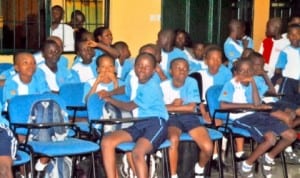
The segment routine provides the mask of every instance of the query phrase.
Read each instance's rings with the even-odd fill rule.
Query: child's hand
[[[87,42],[89,47],[93,47],[94,48],[98,46],[98,43],[92,40],[90,40]]]
[[[272,109],[272,106],[270,105],[265,104],[261,104],[257,106],[253,106],[253,109],[262,110],[267,110]]]
[[[179,98],[175,99],[174,98],[174,102],[173,100],[172,105],[176,106],[180,106],[183,105],[183,100]]]
[[[102,98],[109,97],[110,95],[110,93],[109,92],[105,90],[102,90],[98,92],[98,96]]]
[[[249,43],[249,40],[245,39],[242,39],[242,44],[244,48],[247,48]]]

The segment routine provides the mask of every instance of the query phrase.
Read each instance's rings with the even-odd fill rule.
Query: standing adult
[[[62,20],[64,16],[64,11],[62,7],[58,5],[54,5],[51,10],[52,20],[50,31],[50,35],[55,36],[57,36],[61,38],[63,42],[64,48],[63,48],[65,52],[68,51],[74,51],[74,33],[72,27],[66,24],[64,24],[63,25]]]

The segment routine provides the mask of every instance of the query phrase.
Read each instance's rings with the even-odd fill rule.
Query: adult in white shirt
[[[50,35],[53,36],[57,36],[61,38],[63,42],[64,48],[63,48],[65,52],[68,51],[74,51],[74,32],[71,26],[62,23],[62,20],[64,16],[64,11],[62,7],[57,5],[52,7],[52,22],[50,30]]]

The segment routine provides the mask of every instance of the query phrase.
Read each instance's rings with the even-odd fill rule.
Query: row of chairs
[[[47,128],[55,126],[65,126],[75,128],[75,131],[81,130],[86,133],[90,134],[94,128],[94,125],[102,124],[116,124],[122,122],[124,122],[124,119],[106,120],[99,120],[103,114],[101,109],[105,103],[95,94],[90,97],[86,106],[83,101],[82,91],[74,95],[73,92],[83,89],[83,84],[72,84],[72,86],[67,90],[68,97],[63,98],[62,91],[59,95],[52,94],[17,96],[12,99],[9,104],[9,114],[12,127],[16,133],[28,135],[29,129],[38,128]],[[98,152],[100,148],[99,143],[95,143],[90,141],[84,140],[77,138],[67,138],[66,140],[52,143],[45,143],[30,141],[25,143],[30,146],[31,169],[33,170],[34,159],[38,156],[56,157],[63,156],[85,155],[90,154],[92,158],[93,175],[96,177],[95,172],[95,165],[94,154]],[[40,100],[50,100],[48,99],[55,100],[63,109],[69,109],[72,118],[76,118],[79,110],[87,113],[88,122],[76,124],[76,125],[68,123],[52,124],[41,124],[35,125],[31,124],[27,124],[30,113],[30,108],[35,101]],[[243,129],[234,127],[228,122],[229,118],[228,113],[233,111],[220,110],[218,99],[222,86],[215,86],[210,88],[207,92],[206,98],[210,114],[214,118],[219,118],[224,119],[225,123],[224,127],[208,129],[212,140],[217,141],[221,145],[222,135],[228,136],[231,144],[232,156],[233,160],[232,164],[234,172],[234,177],[237,177],[236,170],[236,160],[234,154],[234,137],[242,137],[249,138],[251,137],[249,132]],[[160,147],[163,152],[163,159],[166,171],[163,177],[169,177],[170,175],[169,170],[167,148],[170,146],[170,142],[166,141]],[[135,145],[132,141],[127,143],[123,143],[118,146],[118,149],[124,152],[131,151]],[[219,177],[223,177],[223,173],[221,164],[222,159],[220,145],[219,147]],[[181,141],[192,141],[191,137],[186,133],[183,133],[180,138]],[[284,177],[287,177],[286,167],[283,163]],[[18,129],[21,127],[26,127],[26,130]],[[125,120],[127,122],[131,122],[136,120]],[[284,158],[282,155],[283,162],[284,164]],[[78,102],[70,102],[76,100]],[[103,136],[102,132],[99,136]],[[75,158],[72,162],[75,163]]]

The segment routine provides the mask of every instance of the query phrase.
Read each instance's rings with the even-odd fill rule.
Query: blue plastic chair
[[[17,151],[15,159],[13,161],[13,168],[20,167],[20,166],[24,166],[24,171],[25,177],[28,177],[28,163],[30,163],[30,170],[32,170],[34,169],[33,164],[31,157],[32,156],[32,152],[29,147],[27,147],[23,144],[21,144],[17,147],[19,147]],[[35,177],[33,171],[31,171],[31,176],[32,178]],[[14,173],[16,172],[14,171],[13,171]]]
[[[34,103],[38,101],[53,100],[60,105],[63,110],[67,110],[64,102],[58,95],[50,93],[45,94],[37,95],[30,95],[16,96],[10,100],[8,108],[11,124],[11,126],[16,134],[26,135],[25,145],[26,144],[32,149],[33,153],[32,159],[34,160],[35,156],[58,157],[64,156],[91,155],[92,159],[92,167],[94,178],[95,176],[95,163],[94,154],[101,148],[98,144],[88,141],[76,138],[70,138],[68,137],[61,141],[29,141],[28,138],[30,129],[34,128],[43,129],[41,128],[60,127],[71,127],[76,128],[75,124],[65,123],[48,123],[32,124],[28,124],[28,120],[31,112],[31,108]],[[74,174],[75,160],[73,160],[73,169],[72,174]]]
[[[6,70],[11,68],[12,66],[13,68],[13,64],[11,63],[0,63],[0,73],[1,73]]]
[[[251,151],[253,151],[253,145],[251,137],[251,134],[246,130],[241,128],[235,127],[233,127],[232,123],[229,118],[229,115],[230,111],[228,110],[224,110],[220,109],[220,103],[218,99],[221,93],[223,86],[221,85],[215,85],[217,86],[213,86],[208,89],[206,95],[206,99],[210,115],[213,119],[213,125],[216,118],[223,120],[224,125],[218,128],[218,130],[222,132],[224,136],[229,137],[230,145],[231,149],[232,163],[234,173],[234,177],[237,178],[236,163],[237,157],[236,159],[235,153],[235,149],[234,138],[237,137],[242,137],[250,139]]]
[[[84,95],[84,83],[68,83],[61,86],[59,92],[59,96],[65,101],[68,114],[71,116],[73,122],[74,122],[76,117],[85,118],[89,117],[88,116],[87,109],[86,105],[84,101],[85,100]]]

